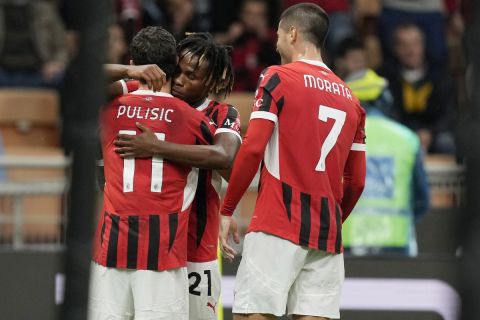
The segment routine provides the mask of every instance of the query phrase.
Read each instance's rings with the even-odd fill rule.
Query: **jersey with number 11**
[[[347,86],[321,62],[302,60],[285,65],[269,67],[260,76],[251,119],[266,119],[275,123],[274,130],[266,148],[261,173],[259,193],[249,231],[260,231],[276,235],[300,245],[329,252],[342,252],[341,229],[342,214],[340,206],[343,195],[343,180],[344,169],[350,152],[365,152],[364,132],[365,112]]]
[[[209,119],[182,101],[168,94],[143,90],[138,90],[129,94],[119,97],[110,103],[101,113],[101,136],[105,170],[104,209],[97,230],[97,240],[94,256],[95,262],[108,267],[157,270],[171,269],[186,266],[188,214],[197,186],[197,169],[177,165],[158,157],[141,159],[137,158],[122,159],[115,151],[114,141],[118,134],[134,135],[141,134],[135,125],[138,121],[152,130],[158,139],[181,144],[211,144],[214,129],[209,123]]]

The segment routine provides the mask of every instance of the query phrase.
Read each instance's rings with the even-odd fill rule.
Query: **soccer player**
[[[208,99],[209,94],[229,94],[233,84],[233,72],[229,47],[216,44],[208,33],[192,33],[180,42],[177,48],[179,62],[173,82],[172,93],[209,117],[214,123],[216,127],[213,146],[189,146],[160,141],[155,138],[151,130],[142,125],[138,126],[144,133],[138,136],[121,136],[115,143],[118,147],[118,152],[124,157],[141,157],[160,156],[178,163],[202,168],[199,172],[199,181],[189,220],[188,253],[188,262],[187,266],[190,282],[190,320],[214,320],[217,316],[217,305],[220,294],[221,277],[218,266],[217,253],[221,179],[219,172],[210,169],[229,169],[241,143],[239,114],[233,106]],[[128,82],[127,87],[131,89],[132,84]],[[227,179],[228,172],[223,172]]]
[[[233,305],[234,319],[267,319],[287,313],[295,319],[320,319],[339,318],[339,304],[344,275],[341,232],[341,224],[348,216],[363,190],[365,176],[364,111],[347,86],[322,62],[321,49],[328,30],[328,16],[321,7],[306,2],[287,8],[283,13],[279,22],[277,47],[283,65],[269,67],[260,76],[248,131],[235,161],[225,199],[221,210],[220,241],[222,250],[229,260],[236,254],[226,240],[234,209],[253,178],[263,158],[258,199],[244,243],[243,256],[237,273]]]
[[[137,65],[156,64],[164,71],[167,79],[159,92],[152,92],[143,82],[137,91],[114,99],[101,113],[101,133],[106,182],[104,193],[104,209],[99,220],[94,251],[89,302],[89,319],[188,319],[188,278],[186,269],[187,251],[188,214],[196,189],[198,171],[188,166],[176,165],[157,156],[143,159],[121,158],[115,151],[114,141],[118,134],[134,135],[138,133],[136,122],[141,121],[151,128],[157,139],[187,144],[207,144],[213,140],[213,128],[209,124],[209,119],[182,101],[170,95],[171,79],[176,67],[176,44],[172,35],[160,27],[149,27],[140,31],[134,38],[130,47],[133,63]]]

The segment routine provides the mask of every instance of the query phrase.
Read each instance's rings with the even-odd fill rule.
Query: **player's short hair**
[[[208,63],[208,69],[206,77],[204,80],[205,85],[209,88],[209,93],[219,94],[225,96],[229,95],[232,90],[234,82],[234,75],[231,56],[232,47],[215,43],[213,36],[209,33],[189,33],[185,39],[184,39],[178,44],[177,49],[180,61],[188,56],[189,60],[193,57],[198,57],[198,61],[195,70],[202,63],[205,61]]]
[[[176,47],[176,41],[172,34],[167,31],[163,28],[158,26],[149,26],[139,31],[134,37],[130,45],[130,52],[132,61],[136,65],[156,64],[165,72],[167,80],[171,78],[175,70],[177,62]]]
[[[329,19],[327,13],[318,5],[311,3],[300,3],[287,8],[282,14],[280,18],[280,27],[287,31],[291,26],[295,26],[303,35],[306,41],[313,43],[316,47],[321,48],[323,45],[329,29]]]
[[[344,57],[350,52],[356,50],[365,50],[365,46],[363,42],[359,37],[355,36],[351,36],[346,38],[342,41],[340,43],[338,46],[336,54],[337,57]]]

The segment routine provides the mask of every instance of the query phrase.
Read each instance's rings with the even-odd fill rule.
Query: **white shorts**
[[[219,270],[218,261],[214,259],[214,261],[199,263],[193,262],[187,262],[187,268],[189,280],[189,320],[216,320],[218,315],[217,306],[221,291],[221,275]]]
[[[109,268],[100,265],[96,263],[92,263],[91,269],[88,314],[88,320],[175,320],[188,320],[188,281],[186,267],[163,271],[140,270]]]
[[[344,279],[344,267],[343,254],[332,254],[317,250],[311,250],[275,236],[259,232],[251,232],[246,235],[244,243],[243,254],[236,278],[234,297],[233,313],[240,314],[250,314],[254,313],[269,314],[280,316],[287,310],[287,314],[316,316],[336,319],[340,318],[339,310],[342,286]]]

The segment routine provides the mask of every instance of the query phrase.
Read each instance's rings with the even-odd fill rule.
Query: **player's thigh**
[[[221,276],[218,265],[218,260],[200,263],[190,262],[187,263],[187,268],[189,280],[189,320],[213,320],[217,319],[217,305],[221,291]]]
[[[284,315],[289,290],[297,275],[302,267],[308,251],[305,249],[288,241],[275,236],[259,232],[250,232],[245,239],[241,262],[236,276],[233,312],[236,314],[269,314],[279,316]]]
[[[287,309],[289,315],[297,315],[322,317],[334,319],[340,318],[339,310],[340,304],[341,292],[344,280],[344,265],[343,254],[332,254],[316,250],[309,250],[306,262],[295,281],[289,293]]]
[[[129,278],[132,271],[124,269],[108,268],[92,262],[91,266],[90,281],[90,286],[88,302],[88,320],[128,320],[133,319],[134,314],[133,303],[133,297],[131,291],[130,282]]]
[[[188,279],[186,267],[161,271],[137,270],[133,273],[131,282],[134,302],[135,316],[135,320],[188,320]]]

